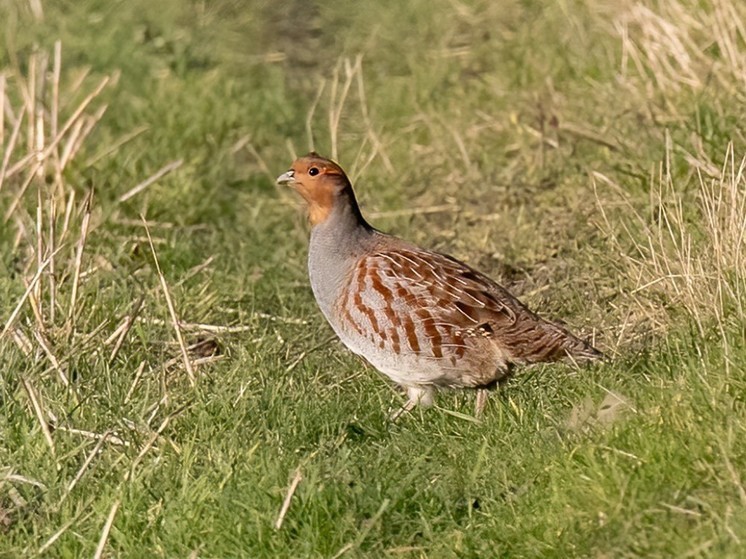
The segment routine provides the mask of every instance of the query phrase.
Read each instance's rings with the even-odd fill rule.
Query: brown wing
[[[530,310],[506,290],[486,276],[450,256],[409,248],[398,248],[379,251],[360,260],[352,280],[352,300],[350,322],[361,326],[367,320],[380,338],[379,344],[398,353],[408,351],[437,358],[462,357],[467,348],[466,338],[478,336],[491,339],[514,363],[531,363],[555,360],[570,356],[581,360],[601,356],[596,350],[561,327],[544,320]]]

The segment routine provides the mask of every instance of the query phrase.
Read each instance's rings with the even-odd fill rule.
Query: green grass
[[[738,171],[746,146],[744,9],[736,1],[650,0],[622,7],[587,1],[308,2],[43,1],[41,18],[29,1],[0,2],[0,90],[8,99],[0,152],[10,149],[13,125],[24,104],[44,121],[44,146],[52,140],[54,43],[61,41],[59,127],[107,75],[110,82],[83,112],[79,147],[63,166],[58,157],[76,133],[72,126],[33,177],[33,159],[2,180],[0,199],[0,325],[0,398],[0,556],[87,556],[138,557],[740,557],[746,553],[746,404],[746,240],[746,179]],[[315,306],[304,269],[308,230],[298,200],[272,183],[293,159],[312,148],[337,158],[352,174],[365,214],[380,228],[466,260],[503,282],[539,312],[565,321],[613,357],[587,369],[555,364],[525,370],[491,399],[481,423],[472,421],[473,393],[442,393],[435,409],[416,412],[393,424],[386,417],[403,399],[380,375],[338,344]],[[149,232],[188,347],[196,380],[190,382],[147,237]],[[8,169],[32,151],[34,137],[24,116]],[[51,221],[55,229],[54,280],[46,270],[28,298],[23,294],[52,247]],[[174,169],[124,202],[119,198],[172,162]],[[274,527],[296,472],[301,476],[279,530]],[[39,199],[42,236],[36,237]]]

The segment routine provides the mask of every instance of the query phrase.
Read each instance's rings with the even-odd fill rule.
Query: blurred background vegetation
[[[746,228],[745,130],[746,34],[744,6],[735,0],[507,0],[448,0],[399,2],[0,0],[0,533],[0,556],[321,557],[743,557],[746,534],[744,411]],[[378,227],[469,262],[490,274],[542,314],[563,320],[612,356],[610,362],[581,370],[561,364],[525,370],[492,400],[481,423],[470,418],[473,394],[443,393],[438,407],[390,424],[385,417],[402,399],[381,376],[340,347],[318,312],[307,284],[305,254],[308,231],[299,201],[273,183],[295,157],[313,149],[338,160],[350,173],[366,216]]]

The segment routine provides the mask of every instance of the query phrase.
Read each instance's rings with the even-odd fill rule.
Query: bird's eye
[[[311,167],[308,172],[309,175],[311,176],[315,176],[319,174],[319,169],[315,167]]]

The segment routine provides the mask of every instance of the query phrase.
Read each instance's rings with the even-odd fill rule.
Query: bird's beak
[[[291,185],[295,182],[294,175],[294,170],[290,170],[285,173],[279,176],[276,180],[277,184],[282,185]]]

